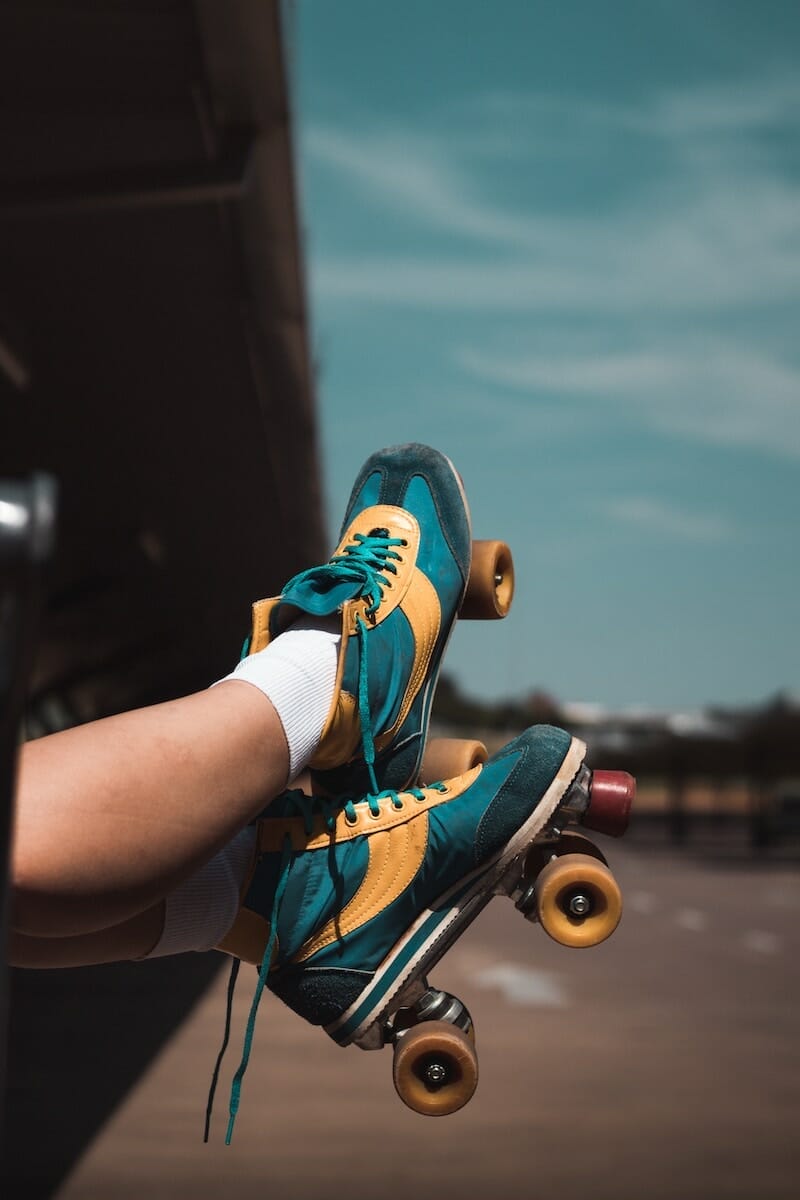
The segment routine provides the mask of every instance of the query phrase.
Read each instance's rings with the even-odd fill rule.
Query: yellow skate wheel
[[[478,1079],[478,1066],[474,1040],[455,1026],[446,1021],[422,1021],[399,1038],[394,1048],[393,1079],[398,1095],[409,1108],[423,1115],[440,1116],[452,1113],[463,1107],[471,1098],[476,1088]]]
[[[514,589],[514,570],[511,552],[506,542],[490,540],[477,540],[472,542],[472,563],[466,593],[459,615],[461,619],[498,619],[507,616],[513,599]]]
[[[539,922],[551,938],[565,946],[581,948],[599,944],[613,933],[619,922],[622,910],[621,892],[609,869],[595,857],[584,853],[570,853],[555,858],[542,869],[536,881],[536,905]]]
[[[487,747],[479,740],[447,738],[433,738],[428,741],[423,758],[419,777],[423,783],[429,784],[454,778],[487,761],[488,755]]]

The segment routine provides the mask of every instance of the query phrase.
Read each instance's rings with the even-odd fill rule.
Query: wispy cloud
[[[733,200],[727,187],[682,209],[641,222],[562,222],[557,230],[545,222],[541,231],[542,252],[534,256],[483,260],[470,256],[392,255],[324,256],[313,265],[313,285],[319,298],[435,310],[528,312],[640,312],[643,306],[654,313],[736,309],[798,299],[800,286],[800,189],[754,190]]]
[[[648,128],[669,137],[716,135],[728,131],[738,137],[788,122],[796,122],[800,116],[800,81],[796,76],[784,75],[773,78],[738,80],[733,84],[712,84],[666,92],[656,97],[643,116]]]
[[[582,354],[573,342],[571,353],[562,356],[534,355],[521,358],[506,354],[491,355],[466,346],[455,353],[456,362],[471,378],[535,396],[558,394],[602,402],[606,411],[623,408],[627,419],[669,433],[677,433],[720,445],[748,445],[800,459],[800,369],[733,341],[690,338],[654,349]]]
[[[763,157],[750,158],[755,135],[800,117],[800,82],[785,78],[664,93],[635,108],[556,96],[494,93],[470,100],[462,114],[462,129],[452,112],[437,134],[435,116],[429,134],[377,122],[345,130],[323,125],[307,129],[302,143],[308,163],[331,172],[350,193],[353,208],[393,214],[402,227],[437,232],[443,250],[352,258],[330,252],[315,266],[314,283],[319,296],[387,304],[521,311],[606,308],[629,309],[647,304],[652,310],[738,306],[800,296],[800,186]],[[622,140],[603,154],[620,159],[623,182],[613,205],[594,205],[586,196],[581,215],[567,215],[541,198],[534,178],[553,169],[538,141],[543,131],[579,155],[597,144],[599,129]],[[521,207],[504,202],[494,174],[469,149],[495,137],[505,156],[513,145],[534,174],[529,185],[530,202]],[[637,155],[624,141],[631,133],[669,147],[672,153],[651,179],[636,172]]]
[[[437,141],[397,129],[385,129],[357,134],[318,125],[308,130],[303,140],[304,150],[312,161],[332,169],[349,180],[354,187],[380,204],[382,209],[399,210],[407,219],[451,233],[495,244],[530,247],[541,243],[543,232],[525,216],[507,213],[471,194],[469,182],[461,168]]]
[[[427,148],[373,144],[318,130],[309,141],[317,157],[348,171],[357,205],[370,193],[385,211],[395,211],[403,223],[439,232],[441,250],[339,257],[331,250],[313,264],[313,284],[319,297],[389,305],[519,312],[549,311],[638,310],[644,305],[654,312],[716,308],[722,310],[800,298],[800,188],[793,180],[763,168],[743,169],[726,162],[710,172],[706,158],[694,173],[684,172],[671,181],[659,180],[659,189],[587,216],[566,216],[545,210],[512,211],[478,198],[458,169],[448,166],[446,148],[434,164]]]
[[[800,119],[800,79],[793,75],[783,74],[775,77],[712,83],[654,93],[637,105],[612,103],[582,96],[559,95],[530,91],[493,91],[469,97],[461,101],[454,116],[467,119],[479,134],[489,129],[522,128],[536,132],[539,125],[560,139],[568,126],[573,136],[582,132],[593,138],[600,129],[625,134],[642,134],[684,144],[687,140],[729,133],[740,140],[754,133]],[[498,146],[510,143],[498,141]]]
[[[607,516],[622,523],[640,528],[650,534],[662,535],[680,540],[702,543],[711,543],[729,539],[733,532],[730,523],[722,516],[694,512],[654,497],[646,496],[628,496],[608,500],[600,506]]]
[[[796,129],[800,116],[800,80],[784,77],[664,92],[635,107],[535,94],[488,93],[432,119],[428,134],[374,121],[362,129],[312,128],[303,139],[306,155],[314,168],[332,172],[358,212],[392,213],[404,232],[402,253],[340,253],[330,249],[311,263],[313,289],[318,302],[486,316],[485,348],[463,347],[452,355],[457,370],[482,384],[529,394],[602,400],[643,425],[723,445],[751,445],[800,459],[800,375],[796,347],[765,318],[782,306],[783,320],[800,301],[800,186],[797,175],[764,150],[763,134]],[[540,132],[582,153],[602,136],[612,138],[622,183],[604,204],[585,203],[566,214],[536,191],[536,175],[550,165]],[[502,185],[469,146],[493,144],[505,153],[511,145],[532,170],[529,205],[503,201]],[[639,170],[626,140],[633,137],[667,148],[656,171]],[[576,330],[589,323],[605,332],[609,349],[583,345]],[[513,333],[493,336],[489,318],[500,315]],[[548,344],[535,333],[544,315],[549,320]],[[415,241],[413,231],[436,234],[436,243]],[[714,334],[701,339],[698,330],[714,321]]]

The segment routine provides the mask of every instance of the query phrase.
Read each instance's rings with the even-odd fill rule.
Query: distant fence
[[[630,771],[637,778],[637,797],[632,814],[631,835],[661,836],[676,845],[690,844],[695,839],[733,833],[756,850],[800,840],[800,715],[781,707],[764,713],[735,739],[681,738],[670,734],[643,747],[605,745],[583,730],[574,731],[587,741],[589,765]],[[499,730],[437,722],[432,727],[437,737],[477,738],[493,753],[520,732],[516,727]],[[557,713],[549,719],[559,725]]]
[[[735,831],[755,849],[765,849],[772,846],[800,840],[800,785],[792,778],[772,781],[768,787],[742,779],[676,776],[657,778],[639,775],[633,832],[662,832],[675,845],[687,844],[701,837],[710,837]]]

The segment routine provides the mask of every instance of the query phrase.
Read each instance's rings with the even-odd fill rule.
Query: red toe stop
[[[631,807],[636,791],[636,781],[628,772],[595,770],[592,775],[589,807],[583,819],[583,824],[588,828],[610,836],[619,837],[624,834],[628,826]]]

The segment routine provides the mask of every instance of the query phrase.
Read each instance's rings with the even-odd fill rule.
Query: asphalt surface
[[[340,1195],[352,1200],[450,1200],[509,1195],[564,1200],[784,1200],[800,1195],[800,966],[800,870],[791,857],[759,863],[734,846],[717,854],[629,844],[605,845],[627,903],[619,930],[605,945],[589,950],[566,950],[524,920],[507,901],[495,900],[432,974],[432,982],[461,996],[476,1021],[481,1076],[477,1094],[461,1113],[435,1120],[407,1111],[393,1092],[390,1051],[342,1050],[265,994],[232,1147],[223,1146],[228,1082],[238,1060],[253,979],[247,970],[240,977],[232,1037],[209,1146],[201,1144],[206,1089],[222,1030],[226,976],[222,974],[94,1142],[58,1193],[58,1200],[173,1200],[178,1197],[299,1200]]]

